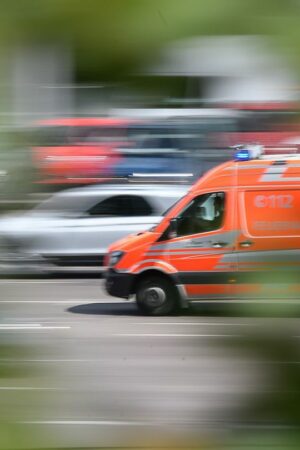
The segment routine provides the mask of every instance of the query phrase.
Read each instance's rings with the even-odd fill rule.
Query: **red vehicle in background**
[[[40,182],[48,184],[75,184],[96,183],[113,176],[115,165],[120,163],[122,156],[120,148],[127,146],[127,128],[131,122],[126,119],[102,118],[58,118],[41,121],[37,123],[34,133],[33,162],[38,171]]]
[[[237,103],[224,105],[216,109],[184,109],[168,111],[158,109],[148,111],[148,116],[144,117],[139,110],[136,117],[103,118],[60,118],[40,121],[35,128],[33,150],[34,165],[38,172],[39,182],[47,184],[79,184],[98,183],[116,177],[127,177],[134,173],[151,174],[190,172],[199,175],[206,163],[211,165],[231,157],[230,147],[242,143],[259,143],[272,152],[295,148],[296,153],[300,146],[300,118],[298,105],[294,103],[261,103],[245,104]]]
[[[236,131],[232,133],[226,133],[226,137],[227,145],[235,145],[238,143],[258,143],[262,145],[267,149],[280,149],[293,147],[297,139],[300,135],[300,121],[299,104],[293,103],[270,102],[266,103],[238,103],[223,105],[222,106],[236,111]]]

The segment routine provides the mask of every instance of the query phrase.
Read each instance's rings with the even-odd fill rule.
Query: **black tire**
[[[143,314],[154,316],[167,315],[174,314],[178,308],[178,295],[175,286],[167,279],[159,276],[151,275],[142,279],[138,284],[136,290],[136,301],[138,307]]]

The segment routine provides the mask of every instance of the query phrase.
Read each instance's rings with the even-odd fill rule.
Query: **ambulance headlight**
[[[121,259],[123,257],[124,253],[125,252],[119,251],[114,251],[109,254],[108,262],[108,266],[111,267],[115,266]]]

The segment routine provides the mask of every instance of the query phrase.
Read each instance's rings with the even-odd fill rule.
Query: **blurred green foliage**
[[[30,404],[28,404],[28,397],[24,397],[24,391],[15,389],[9,390],[9,386],[23,386],[27,383],[33,383],[36,375],[40,372],[32,369],[32,364],[26,361],[34,356],[34,350],[28,346],[13,342],[8,337],[0,343],[0,382],[2,387],[0,394],[1,407],[0,410],[0,450],[35,448],[34,442],[37,437],[41,439],[41,436],[36,436],[31,432],[33,431],[18,423],[22,418],[21,411],[27,408],[30,409]],[[29,396],[32,403],[37,396],[36,394]],[[2,388],[7,386],[8,390]]]
[[[197,36],[234,35],[265,35],[271,37],[267,42],[280,53],[285,54],[300,74],[300,27],[298,26],[300,14],[300,0],[184,0],[47,0],[0,0],[0,60],[3,53],[6,63],[1,65],[0,74],[1,121],[7,122],[8,118],[7,113],[13,104],[12,94],[9,86],[9,54],[13,55],[14,48],[49,45],[64,46],[72,50],[74,58],[74,81],[81,83],[96,83],[109,82],[112,87],[115,81],[128,81],[128,74],[136,73],[137,69],[152,59],[163,45],[174,40]],[[32,192],[33,187],[32,181],[36,175],[32,168],[31,155],[21,141],[19,146],[14,142],[8,142],[0,135],[1,171],[8,172],[7,176],[0,176],[0,190],[3,197],[19,198],[24,192]],[[160,84],[160,93],[164,88],[159,79],[156,83],[147,81],[147,87],[152,92]]]
[[[10,342],[5,343],[0,343],[0,380],[5,379],[17,378],[19,379],[28,376],[32,375],[32,365],[25,361],[31,358],[34,350],[26,346],[16,345]]]
[[[163,0],[81,0],[1,0],[0,33],[0,44],[5,48],[15,45],[53,42],[58,44],[65,43],[72,46],[76,55],[77,73],[81,80],[93,81],[117,79],[133,67],[152,55],[165,42],[190,36],[201,35],[268,35],[273,37],[276,48],[290,56],[299,70],[300,29],[299,25],[300,4],[299,0],[253,0],[249,1],[237,0],[187,0],[183,1]]]

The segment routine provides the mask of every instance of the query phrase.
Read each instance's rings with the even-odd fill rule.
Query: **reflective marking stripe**
[[[263,163],[261,164],[248,164],[248,165],[243,163],[238,165],[238,167],[234,166],[230,166],[225,168],[224,170],[234,171],[235,170],[240,170],[257,169],[261,169],[265,168],[268,169],[276,167],[276,164],[274,164],[277,161],[271,161],[273,162],[273,165]],[[287,166],[282,166],[280,167],[291,168],[299,168],[300,166],[300,164],[291,164]]]
[[[293,177],[283,176],[283,175],[287,170],[288,169],[295,167],[294,165],[285,165],[279,166],[271,165],[273,166],[269,166],[262,176],[260,177],[259,181],[262,182],[276,182],[274,181],[283,182],[300,182],[300,176],[291,176]]]
[[[231,170],[231,171],[239,169],[238,170],[256,169],[266,168],[269,167],[269,164],[259,164],[245,165],[240,164],[237,166],[230,166],[225,168],[225,170]]]
[[[173,254],[197,253],[207,252],[207,251],[211,252],[212,251],[216,252],[220,252],[220,249],[217,247],[204,247],[196,245],[193,248],[191,244],[190,246],[182,248],[175,249],[165,248],[167,249],[157,250],[149,250],[146,254],[152,255],[157,254],[164,254],[168,253]],[[233,247],[230,248],[233,249]]]
[[[171,242],[167,241],[165,243],[152,245],[149,250],[149,252],[154,251],[178,250],[182,249],[186,249],[191,250],[191,248],[197,248],[197,245],[204,245],[198,250],[200,251],[206,248],[212,248],[211,241],[220,240],[228,242],[228,246],[233,245],[235,239],[240,232],[241,231],[236,230],[232,230],[234,231],[229,231],[217,233],[212,232],[206,233],[205,232],[206,236],[203,236],[199,233],[197,237],[192,238],[188,236],[181,240],[176,240]],[[197,243],[193,245],[190,243],[195,240]],[[228,250],[228,247],[225,248]]]
[[[149,256],[160,256],[164,255],[166,256],[179,255],[183,256],[187,255],[191,256],[195,255],[196,256],[201,255],[222,254],[225,252],[217,249],[215,251],[213,248],[206,251],[196,249],[195,248],[193,252],[192,249],[189,251],[167,251],[153,252],[149,252],[144,255]],[[233,249],[232,248],[228,249],[226,246],[226,250],[229,250],[233,251]]]

